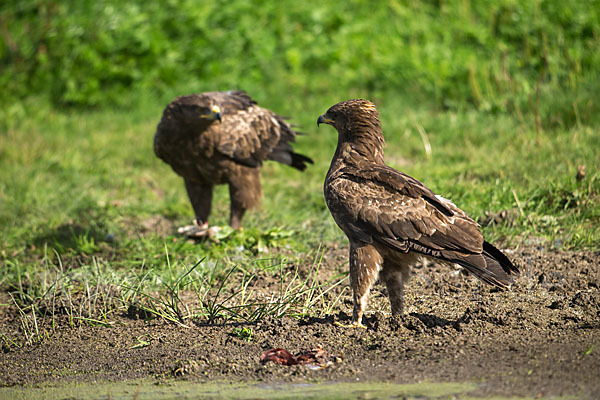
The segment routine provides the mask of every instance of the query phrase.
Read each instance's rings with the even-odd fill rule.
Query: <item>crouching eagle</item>
[[[158,125],[154,140],[154,151],[157,156],[172,167],[174,171],[182,177],[196,217],[194,225],[179,230],[191,236],[201,236],[207,232],[214,185],[228,184],[230,197],[230,226],[235,229],[239,228],[245,211],[257,205],[261,197],[260,168],[264,160],[274,160],[302,171],[312,159],[294,152],[291,146],[297,134],[279,115],[260,107],[243,91],[209,92],[178,97],[167,106]]]
[[[402,313],[404,284],[408,279],[411,265],[423,256],[458,264],[486,283],[505,288],[510,284],[512,276],[520,272],[504,254],[484,239],[477,223],[451,202],[437,195],[419,181],[386,165],[383,153],[384,140],[377,109],[371,102],[364,100],[349,100],[332,106],[317,122],[332,125],[338,132],[338,144],[324,183],[324,192],[327,205],[335,221],[348,237],[350,244],[349,266],[351,287],[353,291],[353,326],[360,326],[367,303],[370,290],[379,275],[386,284],[393,314]]]

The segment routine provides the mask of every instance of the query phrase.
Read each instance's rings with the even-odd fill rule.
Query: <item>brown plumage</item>
[[[261,197],[260,168],[264,160],[274,160],[303,171],[312,159],[294,152],[291,146],[297,134],[281,116],[259,106],[243,91],[225,92],[209,92],[178,97],[166,107],[154,138],[154,153],[173,168],[175,172],[183,177],[186,189],[195,213],[197,226],[205,229],[211,209],[213,186],[228,183],[230,196],[230,225],[235,229],[239,228],[245,211],[257,205]]]
[[[379,276],[386,284],[393,314],[402,313],[404,284],[409,278],[410,266],[423,256],[458,264],[485,282],[503,288],[507,287],[518,270],[502,252],[484,240],[477,223],[451,202],[437,195],[419,181],[386,165],[384,161],[383,150],[384,140],[377,110],[371,102],[364,100],[349,100],[335,105],[318,118],[318,123],[326,123],[335,127],[338,132],[338,145],[325,180],[324,189],[326,202],[335,221],[348,237],[350,244],[350,278],[354,301],[353,324],[359,327],[367,304],[370,289]]]

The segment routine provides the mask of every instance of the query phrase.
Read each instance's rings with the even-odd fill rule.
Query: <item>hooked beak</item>
[[[218,120],[220,122],[222,121],[221,116],[221,112],[219,107],[215,105],[211,110],[214,116],[214,119]]]
[[[320,115],[318,118],[317,122],[317,126],[318,126],[322,123],[328,124],[332,125],[334,121],[326,117],[324,116],[326,115]]]

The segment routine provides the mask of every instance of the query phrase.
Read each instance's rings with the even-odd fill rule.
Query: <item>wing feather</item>
[[[505,288],[509,285],[513,274],[518,274],[518,270],[503,253],[484,240],[477,223],[451,202],[435,195],[432,191],[416,180],[387,166],[374,166],[364,169],[344,168],[332,179],[326,181],[325,188],[326,201],[337,223],[348,236],[367,243],[377,242],[393,250],[406,253],[412,251],[459,264],[487,283]]]
[[[416,246],[424,252],[458,251],[465,253],[481,253],[484,241],[476,222],[451,203],[440,199],[429,189],[414,178],[385,166],[374,166],[367,169],[356,170],[348,167],[343,169],[329,185],[327,199],[328,205],[332,205],[338,215],[335,221],[350,221],[364,231],[372,238],[394,248],[407,249]]]
[[[209,134],[213,136],[216,151],[242,164],[253,167],[260,166],[264,160],[275,160],[302,170],[306,168],[306,163],[313,163],[310,158],[294,153],[291,145],[295,140],[296,134],[283,118],[272,112],[259,106],[244,91],[233,91],[229,92],[212,92],[206,93],[214,98],[216,104],[220,104],[222,116],[222,124],[216,123],[211,126]]]

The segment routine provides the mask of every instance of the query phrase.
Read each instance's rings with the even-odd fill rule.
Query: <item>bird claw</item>
[[[361,323],[359,322],[353,322],[350,324],[343,324],[335,320],[334,325],[345,328],[359,328],[367,330],[367,327]]]
[[[178,234],[187,236],[188,238],[199,239],[207,238],[212,238],[221,228],[217,226],[213,226],[209,227],[208,223],[204,223],[200,225],[195,219],[193,225],[189,225],[178,228],[177,232]]]

